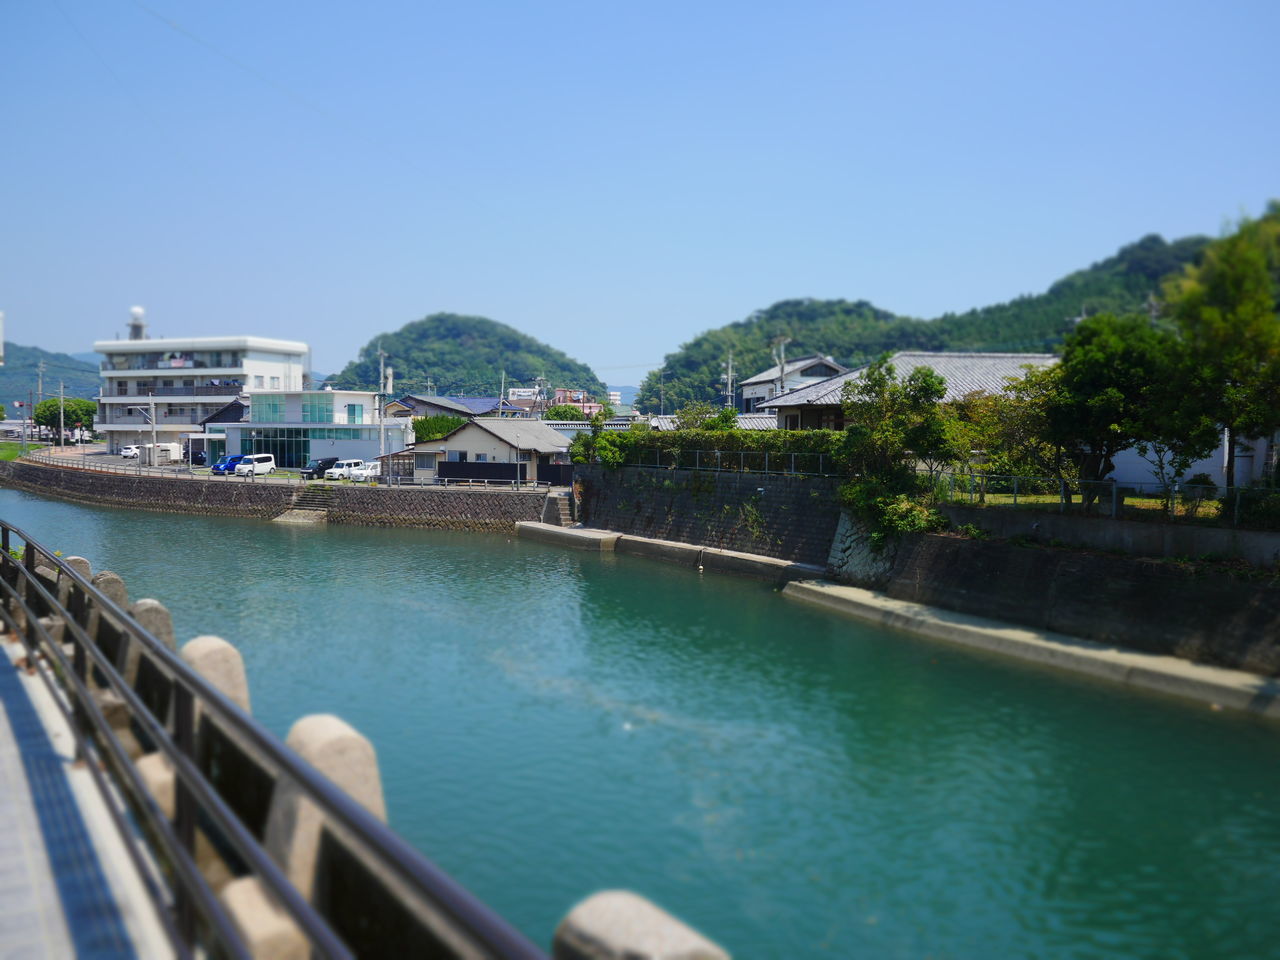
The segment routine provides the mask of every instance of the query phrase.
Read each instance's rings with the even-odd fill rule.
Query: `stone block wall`
[[[234,478],[166,478],[101,473],[0,460],[0,482],[44,494],[81,502],[155,511],[272,519],[289,508],[298,485],[248,481]],[[546,492],[371,487],[335,484],[329,487],[332,505],[327,514],[330,522],[366,525],[463,529],[511,532],[516,521],[540,519]]]
[[[796,562],[825,566],[840,514],[836,482],[832,479],[632,467],[610,470],[594,465],[578,467],[575,476],[581,484],[583,519],[587,526],[638,536],[670,540],[763,555]]]
[[[1231,573],[1145,559],[1054,548],[1023,546],[942,535],[908,535],[897,542],[894,568],[884,590],[892,597],[998,619],[1106,643],[1276,676],[1280,674],[1280,589],[1270,581],[1243,579]]]
[[[488,530],[494,532],[511,533],[517,521],[536,521],[541,518],[546,492],[509,492],[474,490],[345,486],[334,488],[333,504],[328,512],[330,522],[366,525]]]
[[[250,482],[230,478],[184,479],[100,473],[10,461],[0,463],[0,481],[35,492],[82,502],[121,506],[132,509],[269,519],[281,513],[291,501],[295,489],[288,485]]]

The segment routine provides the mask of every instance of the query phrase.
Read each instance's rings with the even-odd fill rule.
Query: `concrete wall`
[[[1280,567],[1280,533],[1201,526],[1188,523],[1135,521],[1008,508],[944,505],[939,509],[956,525],[971,523],[1000,538],[1024,537],[1042,542],[1052,540],[1102,550],[1117,550],[1134,556],[1199,558],[1207,555],[1243,559],[1256,566]]]
[[[892,573],[883,589],[891,597],[994,618],[1092,640],[1275,676],[1280,675],[1280,588],[1269,582],[1239,578],[1223,571],[1211,571],[1146,559],[985,541],[942,535],[909,535],[898,540]]]
[[[627,534],[758,554],[794,562],[825,565],[839,517],[837,482],[828,479],[640,468],[610,470],[597,466],[579,466],[574,477],[581,481],[584,524]]]
[[[246,481],[242,479],[172,479],[97,473],[16,462],[0,462],[0,482],[47,495],[83,502],[155,511],[270,519],[284,512],[291,504],[299,485]],[[328,488],[331,499],[329,522],[369,525],[487,530],[510,533],[515,522],[540,519],[545,492],[513,492],[353,486],[332,484]]]

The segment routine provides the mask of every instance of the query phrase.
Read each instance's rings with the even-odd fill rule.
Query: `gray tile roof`
[[[829,357],[818,355],[810,355],[785,362],[788,376],[792,375],[804,367],[820,363],[828,364],[837,371],[843,371],[847,369]],[[776,381],[779,377],[779,366],[775,365],[751,377],[739,381],[739,386]]]
[[[929,367],[943,377],[948,385],[944,400],[954,400],[979,390],[995,394],[1005,390],[1009,378],[1022,377],[1025,366],[1043,367],[1058,363],[1058,356],[1051,354],[1010,353],[961,353],[904,351],[892,355],[890,361],[901,378],[918,366]],[[757,409],[817,405],[837,405],[841,403],[844,384],[860,376],[868,367],[864,366],[840,375],[779,396],[758,405]]]
[[[471,421],[471,425],[480,427],[512,446],[541,453],[561,452],[567,449],[568,441],[565,436],[542,421],[518,418],[494,417],[480,417]]]
[[[775,414],[739,413],[737,420],[737,429],[752,430],[769,430],[777,428],[777,418]],[[667,415],[650,417],[649,422],[653,429],[661,431],[668,431],[676,429],[675,424],[676,416]]]

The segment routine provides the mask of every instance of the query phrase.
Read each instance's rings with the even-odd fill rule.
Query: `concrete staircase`
[[[321,523],[327,521],[327,513],[333,502],[333,489],[323,484],[309,484],[295,493],[290,509],[273,519],[274,522],[297,523]]]
[[[563,527],[571,526],[573,522],[568,493],[549,493],[544,504],[542,522],[552,525]]]

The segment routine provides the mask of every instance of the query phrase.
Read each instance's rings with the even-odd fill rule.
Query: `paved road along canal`
[[[500,536],[340,527],[315,528],[86,508],[3,489],[0,514],[46,544],[124,575],[133,596],[155,596],[172,608],[181,642],[199,633],[219,633],[238,645],[247,659],[255,714],[281,735],[303,713],[336,711],[369,736],[379,750],[392,826],[542,944],[575,900],[602,887],[632,887],[657,901],[743,957],[1259,957],[1280,955],[1280,726],[874,630],[783,599],[769,586],[628,558],[581,554]]]

